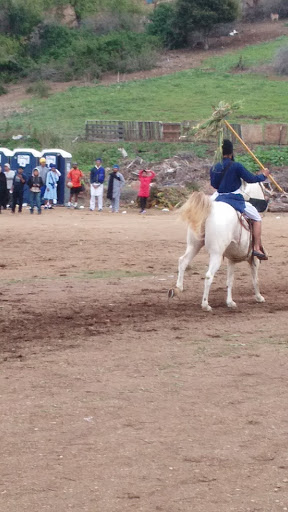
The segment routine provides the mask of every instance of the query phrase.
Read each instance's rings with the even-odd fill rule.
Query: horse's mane
[[[181,217],[192,229],[196,236],[201,237],[203,236],[204,232],[205,221],[210,213],[212,205],[210,197],[206,195],[202,192],[193,192],[186,202],[182,207],[180,211]]]

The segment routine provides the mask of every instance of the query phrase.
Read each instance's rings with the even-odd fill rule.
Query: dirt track
[[[200,306],[207,257],[204,253],[198,256],[186,279],[186,291],[180,300],[167,301],[167,289],[175,283],[177,259],[185,248],[185,227],[171,214],[149,212],[146,218],[133,213],[114,215],[58,209],[32,218],[26,210],[21,215],[1,214],[0,310],[1,330],[1,422],[1,458],[0,509],[6,512],[53,510],[57,511],[120,512],[124,511],[203,512],[253,511],[276,512],[288,509],[287,403],[288,399],[287,368],[287,262],[288,252],[287,233],[288,215],[271,213],[264,218],[264,240],[271,259],[260,268],[261,291],[266,298],[266,304],[254,303],[248,270],[244,264],[238,267],[234,291],[238,309],[230,312],[225,305],[225,267],[221,269],[214,283],[211,295],[212,314],[202,312]]]

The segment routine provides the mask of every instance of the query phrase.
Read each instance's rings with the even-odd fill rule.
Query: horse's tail
[[[205,222],[207,218],[211,211],[212,204],[210,198],[202,192],[193,192],[181,209],[181,216],[184,221],[190,226],[197,237],[202,237],[204,234],[205,226]]]

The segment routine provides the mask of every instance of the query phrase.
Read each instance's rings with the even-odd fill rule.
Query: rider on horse
[[[222,201],[228,203],[236,210],[244,214],[253,221],[253,236],[254,240],[253,255],[261,260],[266,260],[269,258],[263,253],[261,242],[261,216],[255,207],[250,203],[245,201],[240,189],[241,187],[241,179],[248,183],[264,182],[269,174],[269,169],[263,169],[262,174],[255,175],[247,170],[243,165],[234,161],[233,150],[233,145],[231,141],[226,139],[223,142],[222,148],[223,160],[211,168],[210,173],[211,185],[218,191],[213,194],[212,198],[218,201]]]

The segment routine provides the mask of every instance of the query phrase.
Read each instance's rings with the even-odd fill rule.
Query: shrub
[[[206,38],[213,28],[220,23],[228,23],[233,21],[237,18],[239,11],[239,4],[237,0],[177,0],[175,10],[175,19],[174,23],[178,30],[182,35],[183,44],[188,44],[189,35],[195,31],[201,32]]]
[[[85,19],[82,23],[82,27],[98,35],[104,35],[108,34],[112,32],[121,31],[128,31],[139,32],[143,31],[144,21],[145,23],[145,18],[137,14],[122,13],[106,11],[100,13],[96,16]]]
[[[6,94],[7,93],[7,89],[5,87],[1,82],[0,85],[0,95]]]
[[[42,81],[39,81],[32,84],[28,87],[27,87],[26,91],[28,94],[32,94],[37,97],[40,98],[45,98],[49,97],[50,89],[50,88],[46,83]]]
[[[158,39],[152,36],[130,32],[115,32],[102,36],[97,37],[92,32],[83,29],[77,30],[55,25],[50,25],[42,28],[39,34],[39,39],[35,38],[30,47],[31,56],[37,61],[37,65],[32,74],[33,78],[53,80],[70,80],[74,78],[85,77],[90,80],[99,78],[104,71],[116,71],[126,72],[144,69],[150,69],[156,61],[156,49],[159,45]]]
[[[74,37],[79,37],[79,31],[61,25],[53,24],[47,24],[39,27],[32,37],[28,48],[29,54],[33,59],[38,60],[41,58],[42,60],[57,59],[68,56],[71,52],[71,46],[74,40]]]
[[[137,71],[142,71],[149,70],[155,67],[157,63],[158,55],[157,51],[150,50],[143,51],[137,55],[129,55],[128,57],[124,58],[117,63],[117,70],[121,73],[129,73]]]
[[[17,74],[23,70],[25,65],[25,61],[23,58],[23,50],[20,43],[14,38],[0,34],[0,68],[1,80],[6,82],[12,80],[14,74]]]
[[[288,45],[284,47],[280,48],[276,54],[275,59],[273,65],[273,67],[277,74],[284,75],[288,75]]]
[[[164,4],[159,5],[153,12],[150,16],[150,23],[147,25],[146,32],[151,35],[158,36],[162,42],[165,47],[171,49],[181,46],[181,38],[179,38],[178,32],[174,26],[175,13],[175,9],[174,4]]]
[[[34,27],[41,21],[42,13],[42,6],[40,2],[35,2],[35,0],[8,0],[0,2],[1,10],[1,25],[0,29],[16,37],[23,36],[25,37],[30,35]]]

